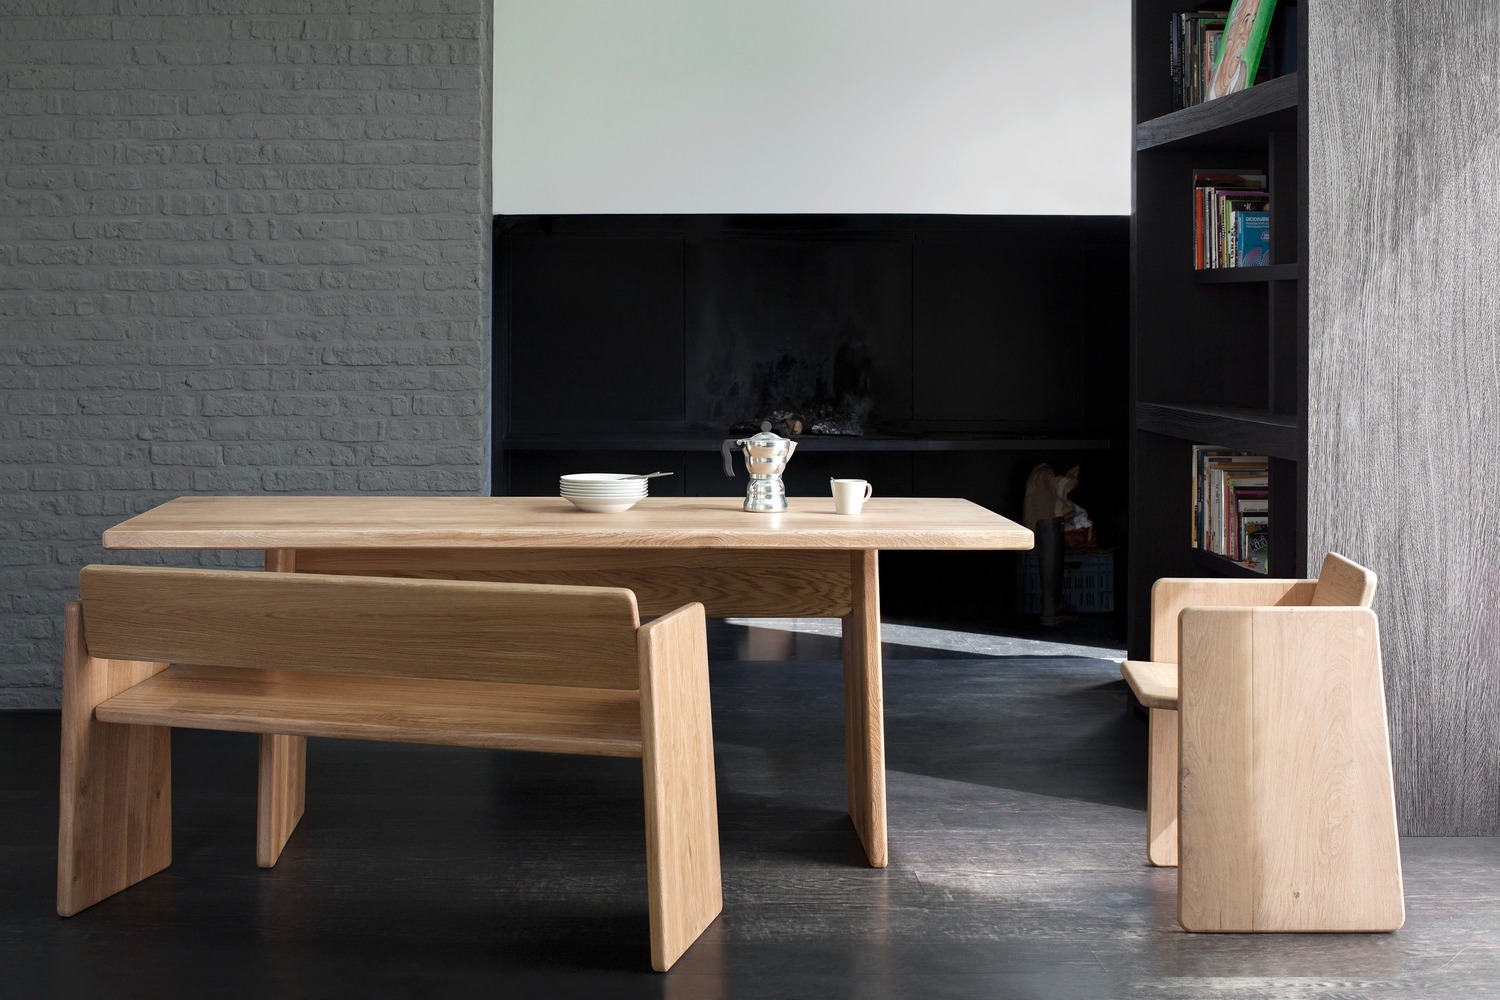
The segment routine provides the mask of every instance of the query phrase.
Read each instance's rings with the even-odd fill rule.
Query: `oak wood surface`
[[[1236,607],[1306,605],[1310,603],[1316,584],[1316,580],[1224,578],[1163,578],[1156,581],[1151,590],[1151,662],[1177,663],[1179,612],[1190,606]]]
[[[1179,835],[1178,831],[1180,752],[1178,735],[1179,725],[1178,711],[1152,708],[1148,716],[1147,815],[1147,857],[1152,864],[1159,867],[1173,867],[1179,863]]]
[[[854,591],[853,610],[843,621],[843,661],[847,789],[849,814],[865,848],[871,867],[882,868],[888,864],[887,810],[885,760],[882,658],[880,632],[878,565],[876,552],[856,552],[850,556]]]
[[[644,626],[637,632],[640,657],[640,715],[652,963],[657,971],[667,971],[723,909],[721,867],[704,607],[692,603]]]
[[[1152,709],[1176,710],[1178,703],[1178,672],[1175,664],[1152,661],[1125,660],[1121,666],[1121,672],[1131,689],[1143,706]]]
[[[103,724],[93,716],[96,705],[168,668],[165,663],[99,659],[89,654],[80,603],[71,601],[65,609],[65,627],[57,869],[57,913],[66,917],[167,867],[171,861],[171,772],[170,729],[150,727],[117,727]]]
[[[260,737],[257,786],[257,826],[256,857],[258,866],[265,868],[273,867],[305,811],[306,778],[306,736],[266,733]],[[272,549],[265,552],[265,568],[267,572],[296,572],[297,552],[289,549]]]
[[[641,615],[656,616],[695,601],[703,604],[712,617],[842,617],[850,612],[851,598],[848,554],[840,551],[702,550],[525,549],[507,548],[442,549],[299,549],[297,566],[306,572],[318,573],[622,587],[634,592]]]
[[[1330,552],[1324,558],[1313,594],[1309,604],[1315,606],[1371,607],[1377,586],[1377,577],[1375,573],[1337,553]]]
[[[1189,608],[1182,613],[1179,918],[1185,929],[1203,931],[1391,931],[1403,924],[1404,906],[1377,623],[1369,608]]]
[[[89,623],[90,642],[100,655],[167,662],[259,667],[271,664],[312,671],[621,688],[636,688],[635,601],[629,591],[453,581],[432,581],[120,566],[87,566],[80,573],[80,588]]]
[[[273,868],[305,811],[306,735],[264,732],[260,737],[257,773],[257,826],[256,859],[258,867]]]
[[[890,549],[943,550],[1030,549],[1032,532],[985,508],[962,499],[874,498],[857,517],[834,514],[831,497],[791,498],[791,510],[778,514],[745,513],[738,498],[647,498],[628,511],[615,514],[582,513],[561,497],[191,497],[175,499],[106,530],[103,544],[110,549],[436,548],[470,546],[511,546],[540,548],[795,549]]]
[[[1184,929],[1255,930],[1255,883],[1259,850],[1252,787],[1254,773],[1254,691],[1250,655],[1254,642],[1251,614],[1247,609],[1206,609],[1193,607],[1182,612],[1184,669],[1179,700],[1178,917]],[[1208,615],[1208,624],[1198,625]]]
[[[1280,931],[1381,931],[1397,929],[1405,919],[1377,623],[1368,609],[1340,608],[1326,611],[1294,609],[1293,613],[1254,612],[1255,653],[1254,706],[1256,756],[1253,789],[1259,837],[1278,848],[1262,852],[1257,875],[1256,928]]]
[[[101,703],[95,713],[100,722],[336,737],[355,739],[627,757],[640,756],[639,696],[633,691],[388,676],[340,675],[285,670],[187,665],[175,666]]]

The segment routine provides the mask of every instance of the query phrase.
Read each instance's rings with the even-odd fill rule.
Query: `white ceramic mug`
[[[830,479],[835,512],[842,515],[858,515],[865,501],[871,497],[873,489],[869,482],[861,479]]]

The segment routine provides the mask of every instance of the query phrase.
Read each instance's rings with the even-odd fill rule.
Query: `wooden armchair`
[[[633,593],[619,589],[152,568],[89,566],[81,573],[81,601],[68,605],[65,647],[57,911],[67,917],[165,868],[171,860],[169,726],[262,732],[261,789],[269,786],[275,740],[306,735],[639,758],[643,760],[651,956],[653,967],[665,972],[723,908],[703,608],[690,603],[641,627]],[[301,815],[301,785],[283,802],[261,797],[260,827],[289,833]],[[279,844],[261,864],[273,865]]]
[[[1155,865],[1179,865],[1179,918],[1188,930],[1394,930],[1405,919],[1377,623],[1369,607],[1377,583],[1374,574],[1337,554],[1328,554],[1317,580],[1163,579],[1152,590],[1152,661],[1126,661],[1121,671],[1149,713],[1148,856]]]

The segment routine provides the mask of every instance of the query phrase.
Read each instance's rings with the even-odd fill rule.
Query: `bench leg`
[[[259,867],[269,868],[275,865],[285,845],[304,813],[305,797],[306,737],[265,733],[260,740],[258,777],[256,862]],[[265,571],[270,572],[295,572],[296,549],[272,549],[265,552]]]
[[[81,605],[77,602],[68,604],[65,615],[58,861],[57,911],[68,917],[169,866],[171,855],[170,728],[106,724],[94,719],[94,709],[102,702],[168,667],[165,663],[105,660],[88,656]]]
[[[305,802],[306,737],[264,733],[260,738],[258,779],[256,860],[259,867],[269,868],[275,865],[287,841],[303,815]]]
[[[666,972],[723,909],[705,624],[702,605],[691,604],[640,629],[643,774],[652,968]]]
[[[1178,865],[1178,808],[1179,753],[1178,713],[1175,709],[1149,709],[1148,735],[1149,745],[1147,817],[1148,839],[1148,857],[1153,866],[1174,867]]]
[[[873,868],[885,868],[888,862],[884,746],[882,666],[877,551],[860,551],[852,554],[852,610],[842,623],[846,753],[846,776],[849,813]]]

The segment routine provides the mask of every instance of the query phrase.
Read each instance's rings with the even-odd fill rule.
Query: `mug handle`
[[[872,483],[866,482],[864,492],[864,494],[862,502],[871,498],[873,494],[873,488]]]

